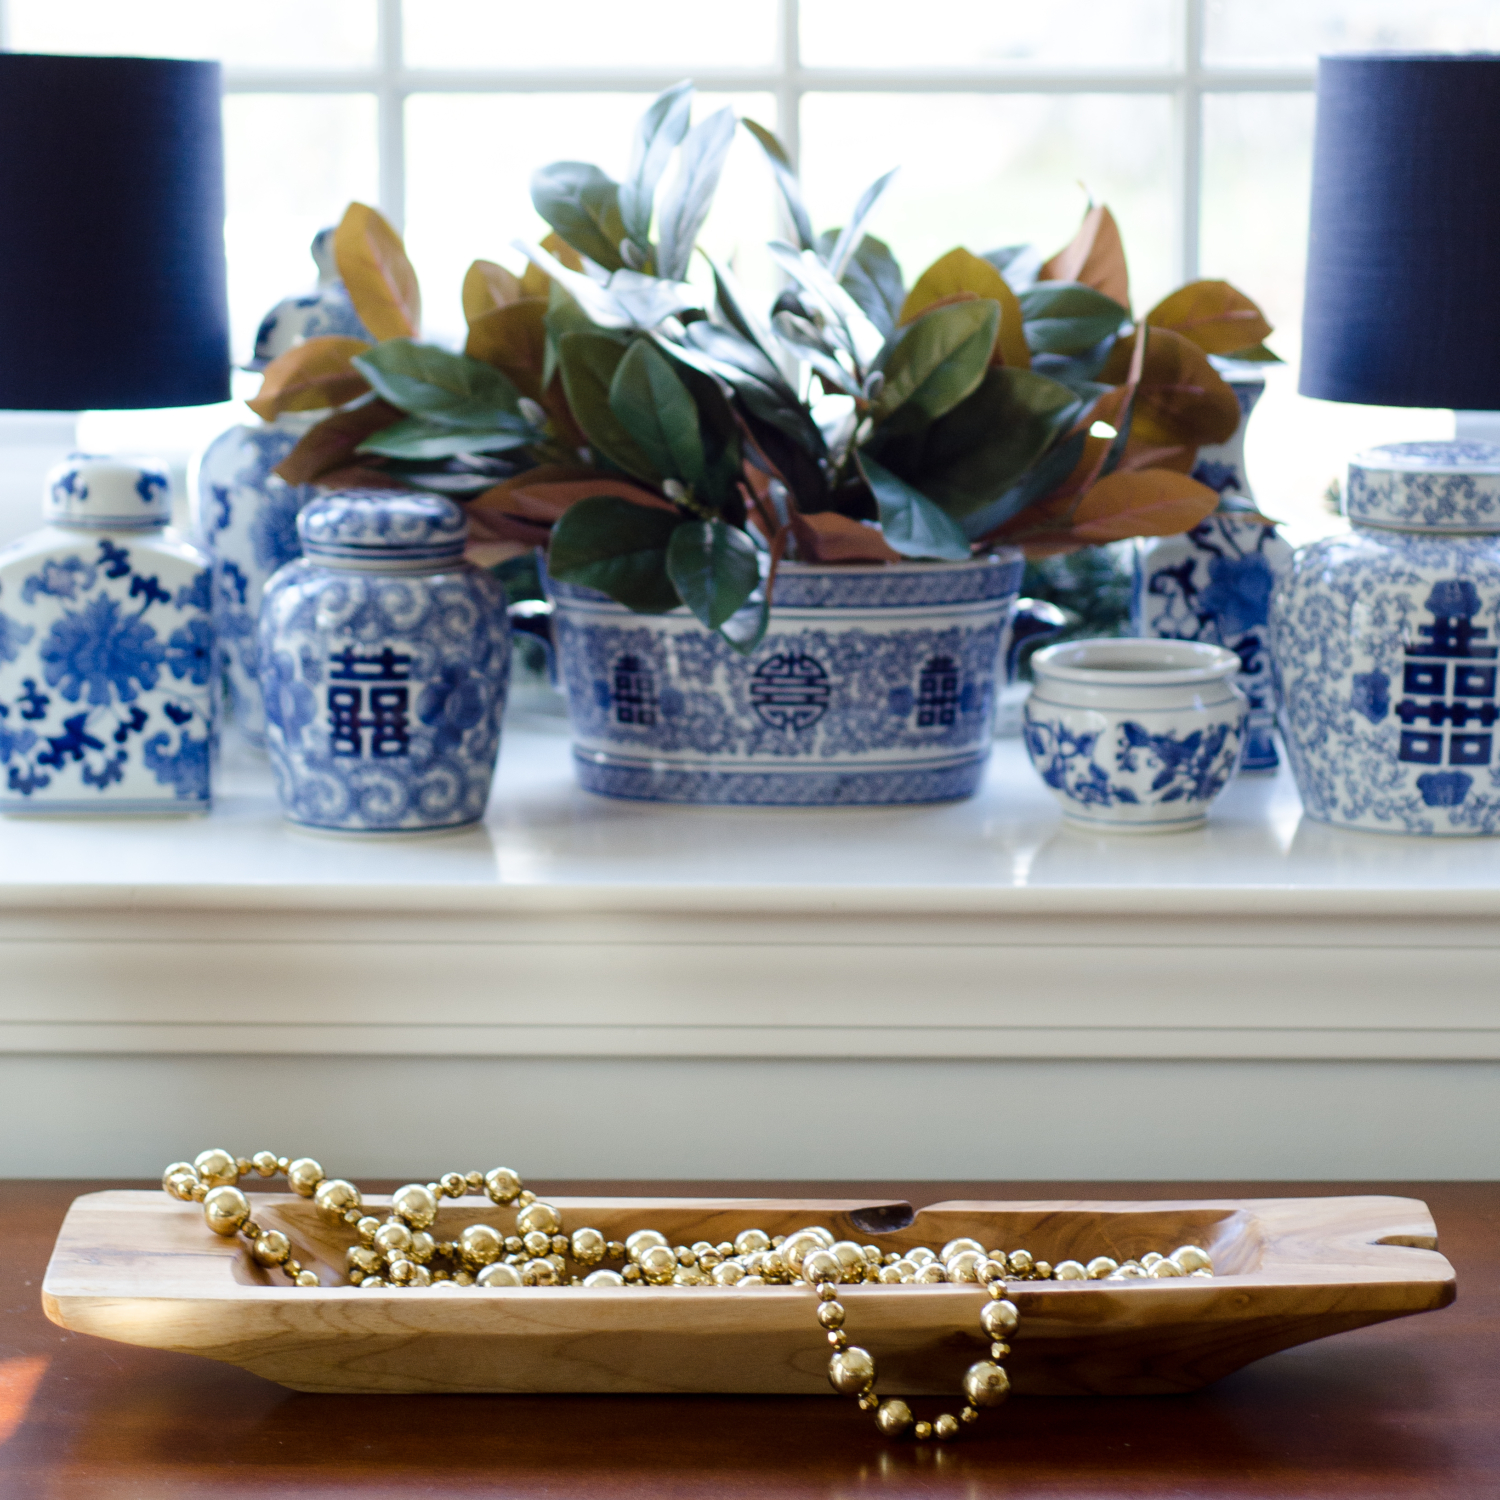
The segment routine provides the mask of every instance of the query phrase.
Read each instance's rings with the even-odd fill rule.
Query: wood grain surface
[[[149,1500],[429,1496],[648,1497],[936,1496],[1081,1497],[1500,1496],[1500,1188],[1487,1184],[774,1184],[539,1184],[553,1195],[787,1195],[932,1203],[955,1199],[1220,1198],[1386,1193],[1423,1199],[1433,1208],[1442,1249],[1459,1274],[1459,1303],[1432,1316],[1385,1323],[1278,1353],[1189,1396],[1029,1398],[1006,1405],[948,1450],[884,1443],[849,1402],[774,1396],[360,1396],[295,1394],[239,1369],[186,1355],[100,1340],[53,1327],[40,1308],[41,1276],[69,1203],[82,1191],[121,1184],[0,1183],[0,1496],[5,1500]]]
[[[323,1393],[747,1393],[834,1397],[825,1377],[829,1351],[814,1321],[815,1296],[810,1286],[659,1288],[362,1289],[339,1285],[353,1229],[325,1223],[312,1202],[285,1192],[254,1193],[256,1222],[287,1234],[297,1254],[326,1284],[302,1289],[255,1267],[243,1242],[210,1234],[198,1207],[150,1190],[83,1194],[68,1211],[42,1290],[47,1316],[71,1331],[223,1360],[300,1391]],[[835,1236],[898,1252],[964,1237],[1004,1250],[1022,1247],[1053,1263],[1103,1254],[1122,1260],[1193,1243],[1209,1251],[1219,1274],[1212,1279],[1012,1283],[1022,1320],[1008,1368],[1016,1395],[1148,1395],[1190,1392],[1280,1348],[1451,1303],[1455,1285],[1425,1205],[1414,1199],[1364,1194],[1338,1197],[1133,1201],[953,1201],[920,1209],[853,1199],[555,1197],[565,1233],[589,1225],[616,1241],[643,1227],[659,1230],[671,1244],[730,1240],[752,1226],[780,1236],[817,1223]],[[864,1286],[843,1289],[851,1339],[876,1354],[882,1395],[943,1396],[990,1344],[978,1321],[987,1293],[974,1285]],[[476,1221],[513,1234],[516,1216],[478,1195],[441,1206],[433,1235],[451,1241]],[[367,1205],[382,1218],[390,1201],[372,1194]]]

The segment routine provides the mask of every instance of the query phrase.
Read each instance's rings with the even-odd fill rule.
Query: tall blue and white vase
[[[1132,604],[1132,630],[1136,636],[1199,641],[1233,650],[1242,662],[1236,681],[1249,703],[1242,770],[1273,771],[1279,762],[1274,736],[1276,704],[1267,637],[1269,601],[1276,582],[1290,568],[1294,549],[1275,528],[1244,513],[1256,507],[1244,461],[1244,441],[1249,418],[1264,389],[1264,375],[1252,364],[1217,362],[1239,402],[1242,419],[1227,443],[1200,448],[1192,476],[1219,492],[1225,506],[1185,534],[1136,541]]]
[[[169,529],[171,505],[168,471],[160,464],[75,455],[49,472],[42,529],[0,551],[0,810],[11,813],[182,813],[208,810],[214,741],[215,653],[208,558]]]
[[[213,559],[215,623],[221,645],[226,705],[234,725],[254,746],[265,746],[265,724],[257,671],[256,625],[265,584],[277,569],[301,555],[295,516],[319,492],[311,485],[291,486],[272,472],[308,430],[330,413],[322,411],[284,413],[273,422],[237,425],[220,434],[197,459],[189,482],[196,538]],[[374,341],[359,319],[338,275],[332,248],[334,229],[326,228],[315,237],[311,247],[319,283],[312,293],[283,299],[263,319],[248,369],[261,370],[280,354],[315,336],[340,335]]]
[[[510,631],[503,589],[491,575],[463,560],[468,519],[455,503],[443,496],[391,491],[352,491],[315,500],[297,519],[304,556],[280,569],[266,588],[259,627],[260,680],[266,704],[267,744],[283,813],[295,824],[353,833],[417,832],[462,826],[483,817],[496,761],[510,666]]]
[[[1475,441],[1390,444],[1361,453],[1350,464],[1344,506],[1352,531],[1304,546],[1272,597],[1271,644],[1281,691],[1283,736],[1306,814],[1321,821],[1355,829],[1434,836],[1500,834],[1500,775],[1496,755],[1500,658],[1500,445]]]

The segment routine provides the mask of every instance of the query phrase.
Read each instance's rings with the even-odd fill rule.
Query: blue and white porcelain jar
[[[1282,729],[1305,812],[1320,821],[1363,830],[1444,836],[1500,833],[1500,768],[1496,768],[1497,668],[1500,664],[1500,445],[1472,441],[1393,444],[1359,453],[1350,465],[1344,506],[1353,530],[1303,547],[1271,601],[1271,645],[1282,696]]]
[[[338,272],[334,249],[335,228],[330,226],[317,232],[309,249],[317,271],[317,285],[311,293],[285,298],[268,312],[257,329],[253,357],[245,367],[253,371],[263,370],[276,357],[310,338],[324,336],[344,336],[375,342],[358,315]]]
[[[1242,770],[1270,771],[1280,764],[1273,736],[1276,702],[1267,638],[1269,603],[1274,585],[1290,568],[1294,549],[1271,525],[1224,508],[1184,534],[1136,541],[1131,624],[1135,636],[1208,642],[1234,651],[1242,662],[1236,681],[1250,703]],[[1253,365],[1228,361],[1214,361],[1240,402],[1240,425],[1228,443],[1200,448],[1192,475],[1230,501],[1252,509],[1255,504],[1244,461],[1244,441],[1249,418],[1264,389],[1264,375]]]
[[[209,808],[216,669],[208,558],[171,532],[170,476],[161,464],[74,455],[48,474],[43,529],[0,551],[0,809],[7,812],[106,813],[201,812]]]
[[[390,491],[345,492],[315,501],[297,517],[304,557],[280,569],[266,587],[259,628],[261,675],[266,704],[267,744],[284,815],[297,824],[349,832],[414,832],[461,826],[483,818],[494,773],[510,666],[510,635],[503,590],[490,575],[462,559],[468,520],[447,497]]]
[[[1111,638],[1070,642],[1040,650],[1030,661],[1035,683],[1025,711],[1025,741],[1034,766],[1061,803],[1066,821],[1091,830],[1126,833],[1160,833],[1190,830],[1204,824],[1209,804],[1224,788],[1237,767],[1243,744],[1248,703],[1235,684],[1240,659],[1228,650],[1203,642]]]
[[[635,614],[596,591],[552,581],[553,633],[572,724],[577,775],[584,788],[611,796],[674,802],[785,805],[912,803],[967,797],[977,789],[990,752],[996,693],[1022,572],[1021,554],[1011,550],[969,562],[858,566],[783,564],[776,576],[769,629],[757,649],[743,658],[681,608],[659,617]]]

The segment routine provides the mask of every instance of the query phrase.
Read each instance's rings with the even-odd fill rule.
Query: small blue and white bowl
[[[1025,740],[1034,766],[1059,800],[1066,821],[1089,830],[1128,833],[1165,833],[1201,827],[1211,804],[1238,768],[1245,737],[1247,700],[1234,681],[1242,663],[1235,652],[1206,643],[1158,639],[1118,638],[1074,641],[1041,650],[1030,661],[1035,683],[1025,714]]]
[[[496,761],[510,665],[510,634],[502,588],[491,575],[463,560],[468,519],[446,496],[389,491],[341,493],[312,503],[297,518],[304,557],[281,568],[268,583],[260,616],[259,647],[270,759],[284,815],[295,824],[352,833],[412,833],[464,826],[484,816]]]

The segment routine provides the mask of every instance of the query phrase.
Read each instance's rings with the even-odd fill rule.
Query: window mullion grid
[[[377,152],[379,207],[399,231],[404,230],[406,158],[405,127],[405,101],[402,22],[402,0],[378,0]]]
[[[1200,264],[1203,139],[1203,31],[1206,0],[1182,0],[1182,78],[1176,97],[1176,143],[1175,182],[1177,232],[1176,257],[1178,284],[1197,278]]]
[[[788,153],[794,169],[800,166],[800,110],[802,90],[800,56],[800,31],[799,0],[780,0],[778,51],[778,78],[775,86],[778,134]]]

